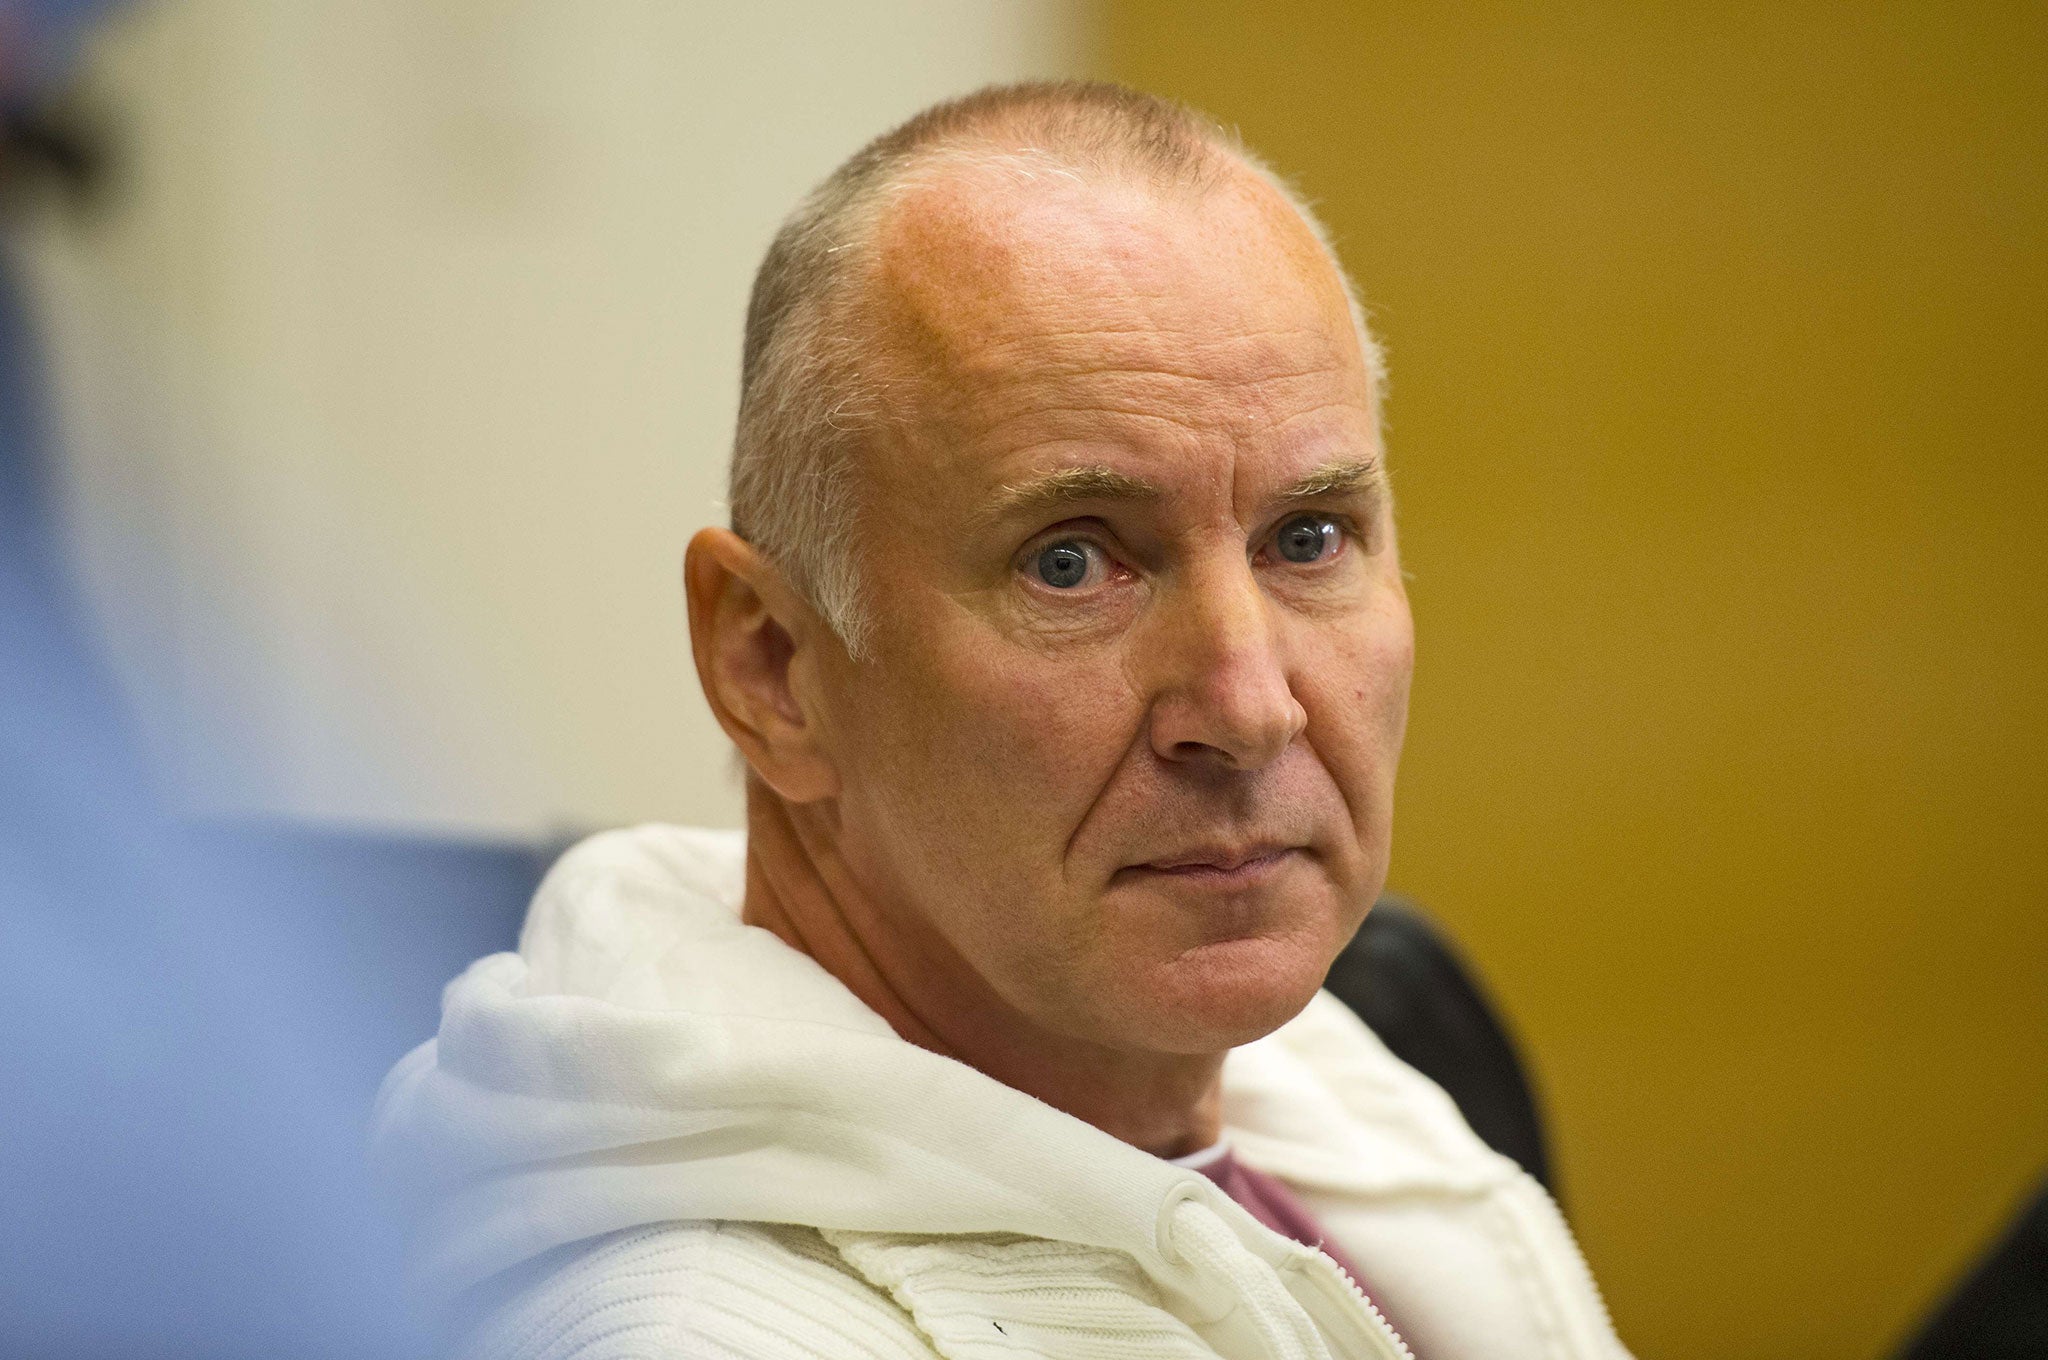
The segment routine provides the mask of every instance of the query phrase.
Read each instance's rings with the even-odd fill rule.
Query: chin
[[[1107,1018],[1116,1033],[1117,1047],[1186,1054],[1218,1053],[1266,1036],[1298,1015],[1322,985],[1330,957],[1296,937],[1246,937],[1201,945],[1153,968],[1151,978],[1131,978],[1121,990],[1116,1015]]]

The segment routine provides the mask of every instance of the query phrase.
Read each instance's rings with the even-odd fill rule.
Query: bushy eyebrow
[[[1375,497],[1383,493],[1385,478],[1380,458],[1374,457],[1333,462],[1315,470],[1282,491],[1277,499],[1281,501],[1304,501],[1330,496],[1346,496],[1364,494]]]
[[[1002,487],[982,515],[983,522],[992,524],[1029,513],[1040,513],[1080,502],[1155,502],[1165,498],[1166,492],[1157,485],[1104,466],[1067,467],[1023,482]],[[1312,500],[1325,497],[1364,495],[1377,501],[1384,491],[1384,472],[1378,456],[1333,462],[1320,467],[1281,491],[1275,499],[1282,503]]]
[[[1164,498],[1164,490],[1156,485],[1103,466],[1084,466],[1061,469],[1021,483],[1002,487],[982,517],[991,524],[1030,512],[1040,512],[1079,502],[1110,501],[1156,501]]]

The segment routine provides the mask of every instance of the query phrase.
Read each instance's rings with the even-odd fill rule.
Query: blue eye
[[[1280,555],[1288,561],[1301,564],[1312,563],[1326,556],[1338,546],[1340,531],[1333,521],[1318,515],[1301,515],[1284,522],[1275,536],[1275,545]]]
[[[1044,584],[1060,589],[1071,589],[1085,582],[1089,572],[1089,556],[1087,546],[1074,542],[1063,542],[1048,546],[1037,555],[1034,568]]]

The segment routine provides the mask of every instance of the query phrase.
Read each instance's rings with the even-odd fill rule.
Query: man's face
[[[838,846],[855,876],[935,985],[986,989],[1047,1030],[1125,1051],[1211,1053],[1271,1031],[1303,1006],[1383,885],[1413,646],[1363,358],[1338,281],[1294,212],[1248,173],[1194,201],[1172,201],[1138,188],[1041,181],[1025,189],[970,170],[912,191],[880,231],[876,283],[896,357],[888,367],[896,419],[867,453],[858,564],[875,627],[873,660],[825,659],[820,680],[827,748],[841,775]]]

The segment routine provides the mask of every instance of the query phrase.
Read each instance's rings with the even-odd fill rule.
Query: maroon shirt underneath
[[[1395,1330],[1399,1330],[1380,1299],[1351,1260],[1333,1243],[1309,1210],[1287,1186],[1276,1177],[1240,1163],[1228,1149],[1208,1163],[1195,1167],[1265,1226],[1293,1240],[1319,1250],[1335,1262],[1368,1297]]]

